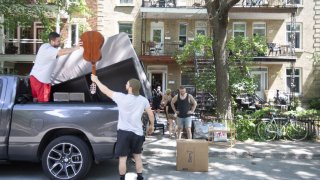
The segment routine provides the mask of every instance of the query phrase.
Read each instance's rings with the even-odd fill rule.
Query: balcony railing
[[[159,56],[173,56],[177,54],[180,49],[181,51],[181,43],[172,41],[174,42],[159,43],[155,42],[142,42],[141,47],[142,45],[142,55]]]
[[[173,56],[177,55],[179,51],[183,50],[183,48],[182,44],[178,42],[173,41],[171,42],[160,43],[154,42],[143,42],[141,43],[142,49],[142,55],[147,56]],[[259,57],[264,57],[275,58],[279,57],[280,59],[286,57],[291,56],[292,53],[290,51],[290,46],[289,44],[285,44],[267,43],[268,49],[264,54],[260,54],[256,56]]]
[[[142,0],[142,7],[149,7],[168,8],[203,8],[205,5],[205,0]],[[292,7],[292,6],[297,4],[298,1],[294,0],[294,2],[290,0],[241,0],[240,2],[235,5],[235,7]]]
[[[5,42],[5,50],[4,54],[28,54],[28,55],[32,54],[36,54],[39,48],[43,43],[41,39],[6,39]]]

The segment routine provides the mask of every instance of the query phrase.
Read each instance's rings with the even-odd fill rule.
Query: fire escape
[[[290,0],[290,4],[293,6],[291,10],[291,14],[290,31],[291,29],[290,34],[291,39],[290,43],[291,43],[289,54],[291,56],[295,56],[295,47],[296,23],[296,18],[297,8],[295,2],[295,0]],[[295,66],[294,62],[291,62],[291,76],[290,81],[291,79],[290,88],[290,102],[293,102],[294,94],[295,83],[294,82]]]

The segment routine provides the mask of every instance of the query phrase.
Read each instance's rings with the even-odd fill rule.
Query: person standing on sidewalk
[[[171,105],[171,99],[172,101],[171,89],[167,89],[165,94],[162,99],[162,101],[161,103],[163,104],[167,120],[169,127],[168,125],[169,135],[170,139],[174,134],[175,136],[175,130],[173,126],[174,126],[174,120],[175,120],[173,108],[172,110]]]
[[[35,63],[30,73],[30,84],[33,98],[39,102],[47,102],[50,100],[51,84],[51,76],[58,59],[61,56],[69,54],[81,48],[82,43],[80,43],[76,46],[72,48],[59,49],[61,42],[60,35],[55,32],[51,32],[48,36],[50,42],[41,45],[36,56]]]
[[[148,134],[152,134],[154,130],[154,116],[148,101],[144,96],[139,95],[141,84],[139,80],[135,79],[130,79],[126,84],[126,89],[129,94],[124,94],[119,92],[115,92],[111,90],[106,86],[101,83],[98,79],[98,77],[92,74],[91,79],[98,87],[101,91],[114,101],[118,105],[119,113],[119,118],[117,128],[117,141],[115,150],[115,154],[119,159],[119,170],[120,180],[124,180],[127,169],[126,162],[128,157],[132,152],[136,165],[136,171],[138,176],[137,180],[143,180],[142,172],[143,168],[142,160],[141,158],[142,146],[145,139],[141,118],[144,111],[146,111],[148,115],[150,123],[148,129]]]
[[[194,113],[195,109],[196,109],[197,103],[191,94],[186,93],[186,89],[184,86],[180,86],[179,89],[179,93],[173,97],[172,101],[171,102],[171,106],[173,110],[177,116],[177,122],[178,126],[177,133],[178,139],[181,139],[181,130],[186,127],[187,135],[188,139],[192,139],[191,129],[191,125],[192,121],[190,116]],[[175,103],[177,103],[177,108],[175,108]]]
[[[154,110],[156,118],[157,117],[159,117],[159,115],[161,108],[161,102],[163,95],[161,91],[161,86],[158,85],[156,90],[155,88],[152,93],[153,94],[152,105],[152,109]]]

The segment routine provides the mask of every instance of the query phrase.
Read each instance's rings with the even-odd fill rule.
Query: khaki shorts
[[[177,118],[173,115],[175,114],[168,114],[167,117],[169,119],[171,119],[175,120]]]

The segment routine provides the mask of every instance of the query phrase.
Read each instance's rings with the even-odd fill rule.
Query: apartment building
[[[229,14],[228,37],[239,36],[251,37],[258,33],[261,36],[265,36],[271,51],[266,52],[262,57],[254,57],[254,64],[251,74],[258,78],[258,87],[256,91],[257,95],[266,100],[272,100],[278,90],[285,93],[290,93],[305,99],[310,99],[314,97],[320,97],[318,93],[320,88],[317,67],[313,65],[312,56],[315,51],[319,51],[319,40],[317,39],[319,31],[318,26],[314,19],[319,19],[318,15],[319,1],[287,0],[242,0],[232,8]],[[163,88],[167,88],[176,89],[180,84],[188,86],[192,86],[187,74],[175,62],[173,56],[178,50],[182,49],[185,43],[194,40],[197,34],[201,34],[210,35],[211,31],[206,10],[204,7],[204,0],[159,0],[155,1],[143,0],[141,6],[140,11],[141,25],[141,29],[133,29],[139,33],[139,39],[141,34],[141,46],[136,46],[137,52],[140,52],[140,60],[142,60],[149,75],[150,80],[154,86],[160,82]]]
[[[258,77],[259,83],[256,93],[265,100],[270,100],[275,96],[276,90],[294,94],[305,99],[310,99],[314,97],[319,97],[320,81],[319,72],[320,68],[313,64],[312,58],[313,52],[320,52],[320,0],[311,1],[301,0],[242,0],[230,10],[229,16],[228,37],[239,36],[252,37],[255,33],[266,37],[269,46],[272,51],[266,52],[264,56],[254,58],[254,64],[251,74]],[[175,61],[174,56],[187,43],[194,40],[197,34],[211,35],[211,30],[206,9],[204,7],[204,0],[87,0],[87,4],[96,11],[96,16],[90,23],[94,30],[98,30],[105,36],[111,36],[120,32],[126,32],[131,40],[133,45],[143,64],[153,88],[159,85],[164,89],[176,89],[181,85],[185,85],[192,90],[193,84],[190,78],[190,73],[186,73]],[[41,31],[41,25],[33,24],[31,30],[30,36],[33,41],[30,55],[21,54],[22,49],[16,53],[22,56],[17,59],[13,60],[8,53],[2,51],[1,58],[2,67],[8,67],[13,64],[7,71],[12,67],[20,72],[31,67],[38,44],[37,32]],[[81,25],[68,22],[61,29],[61,33],[66,35],[66,40],[78,36],[76,29]],[[8,47],[9,38],[4,38],[5,46],[1,47]]]

